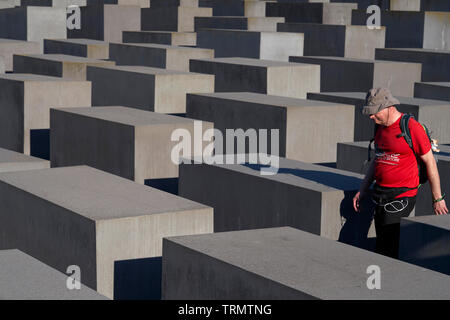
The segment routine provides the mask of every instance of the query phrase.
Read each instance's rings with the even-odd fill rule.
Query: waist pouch
[[[397,187],[391,188],[393,187],[383,187],[376,184],[375,184],[371,192],[374,201],[378,204],[384,204],[394,200],[395,198],[401,194],[411,190],[417,189],[418,188]]]

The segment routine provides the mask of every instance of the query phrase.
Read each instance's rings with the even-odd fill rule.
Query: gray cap
[[[385,88],[373,88],[367,93],[365,105],[362,110],[362,114],[367,115],[372,115],[377,113],[382,110],[391,106],[400,104],[399,100],[393,97],[389,89]]]

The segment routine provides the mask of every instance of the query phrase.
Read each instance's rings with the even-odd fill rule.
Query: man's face
[[[385,108],[377,113],[370,116],[370,120],[371,118],[375,123],[376,124],[383,125],[387,125],[389,116],[389,109],[391,108]]]

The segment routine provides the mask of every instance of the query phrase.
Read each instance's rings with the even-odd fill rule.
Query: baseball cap
[[[389,89],[385,88],[374,88],[367,92],[365,105],[362,110],[362,114],[367,115],[372,115],[377,113],[382,110],[391,106],[400,104],[399,100],[393,97]]]

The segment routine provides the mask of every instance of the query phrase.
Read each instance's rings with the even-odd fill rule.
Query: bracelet
[[[444,200],[445,196],[445,192],[440,198],[436,199],[433,200],[433,204],[441,201]]]

